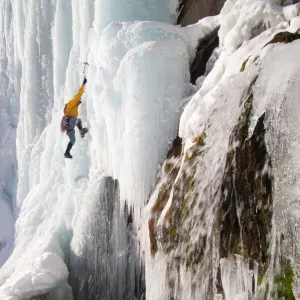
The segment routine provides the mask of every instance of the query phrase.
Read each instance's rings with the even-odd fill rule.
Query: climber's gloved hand
[[[87,78],[85,77],[83,81],[84,86],[87,82]]]

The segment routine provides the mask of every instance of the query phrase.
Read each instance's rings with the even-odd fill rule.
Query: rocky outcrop
[[[290,43],[294,41],[295,40],[300,39],[300,29],[299,29],[294,33],[289,32],[287,31],[278,33],[274,36],[272,40],[267,43],[264,47],[265,47],[270,44],[279,43]]]
[[[196,23],[201,19],[207,16],[215,15],[219,14],[221,9],[226,1],[224,0],[214,0],[210,1],[196,0],[183,0],[180,4],[179,9],[180,13],[178,18],[177,23],[184,26],[190,25]],[[195,58],[190,68],[191,78],[191,83],[195,84],[196,80],[205,73],[207,63],[212,54],[214,49],[219,46],[218,29],[211,34],[202,40],[199,40],[199,44],[196,50]]]
[[[152,212],[149,222],[149,229],[151,245],[151,252],[154,257],[159,248],[169,257],[173,257],[168,266],[171,275],[173,269],[175,274],[183,266],[193,274],[195,283],[199,281],[202,275],[197,273],[199,269],[207,271],[207,283],[206,297],[211,298],[214,294],[214,284],[218,290],[219,294],[223,293],[219,266],[217,280],[213,284],[214,272],[209,264],[217,257],[227,259],[239,255],[248,261],[250,270],[258,265],[258,272],[260,279],[264,277],[270,258],[268,252],[270,244],[269,236],[273,211],[271,161],[267,151],[265,140],[264,115],[259,118],[251,136],[249,137],[249,127],[252,114],[252,108],[253,94],[252,87],[255,83],[256,78],[244,93],[241,100],[242,106],[241,114],[229,137],[229,151],[226,155],[226,161],[222,183],[216,190],[221,192],[210,196],[215,197],[220,197],[218,203],[213,210],[213,233],[208,236],[197,232],[207,217],[206,212],[211,209],[210,202],[214,204],[214,199],[203,204],[197,187],[202,178],[198,166],[201,162],[201,158],[207,150],[205,146],[207,137],[205,130],[199,136],[195,138],[194,143],[187,153],[181,153],[181,144],[175,142],[164,165],[165,177],[159,189],[157,201],[152,208]],[[169,210],[165,212],[163,225],[157,226],[157,220],[161,218],[163,211],[169,199]],[[170,276],[170,287],[174,286],[177,279]],[[216,255],[210,255],[218,244],[219,248]],[[173,299],[181,299],[175,295]]]
[[[217,48],[219,44],[218,29],[204,39],[200,41],[199,42],[196,53],[195,58],[190,68],[191,77],[191,81],[194,85],[195,84],[197,79],[201,76],[205,74],[206,68],[207,63],[213,52],[215,48]]]
[[[282,6],[287,5],[295,4],[300,2],[300,0],[282,0],[281,3]]]
[[[148,222],[150,243],[151,249],[151,255],[154,256],[158,249],[158,243],[157,239],[158,235],[157,228],[157,223],[162,213],[163,209],[164,209],[171,194],[172,187],[178,174],[180,167],[181,156],[182,148],[182,139],[178,137],[174,140],[172,148],[169,151],[167,155],[167,159],[164,165],[164,172],[167,174],[166,179],[163,183],[160,189],[156,202],[152,208],[150,217]],[[171,238],[172,240],[175,236]]]
[[[264,113],[258,120],[252,136],[248,139],[248,132],[252,110],[252,104],[253,96],[251,86],[247,93],[247,99],[244,103],[244,108],[237,125],[234,129],[230,137],[229,144],[229,149],[233,149],[227,155],[227,159],[222,187],[221,205],[219,213],[220,231],[220,258],[228,258],[234,254],[238,254],[252,262],[258,263],[259,267],[259,273],[262,274],[266,268],[269,261],[268,251],[270,243],[268,236],[271,229],[272,213],[273,204],[272,197],[272,188],[271,161],[268,155],[265,142]]]
[[[180,13],[178,19],[178,24],[180,24],[184,26],[196,23],[201,19],[207,16],[211,16],[219,14],[225,2],[225,0],[210,0],[212,1],[204,0],[183,0],[180,4],[179,9]]]

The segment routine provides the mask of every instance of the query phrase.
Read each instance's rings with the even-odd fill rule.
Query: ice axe
[[[86,76],[86,72],[87,66],[88,66],[90,65],[86,62],[84,62],[83,74],[85,78]]]

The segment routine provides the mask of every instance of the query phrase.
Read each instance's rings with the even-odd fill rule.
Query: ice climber
[[[61,128],[64,133],[65,131],[70,140],[67,146],[67,148],[64,154],[64,157],[67,158],[71,159],[73,158],[70,152],[71,149],[75,143],[76,140],[75,135],[75,126],[77,126],[80,132],[81,137],[83,138],[88,131],[88,129],[86,128],[82,128],[82,121],[78,116],[78,108],[81,103],[81,97],[84,91],[85,84],[87,83],[87,80],[85,76],[82,84],[79,90],[73,99],[72,99],[65,105],[64,112],[64,116],[62,119],[61,124]]]

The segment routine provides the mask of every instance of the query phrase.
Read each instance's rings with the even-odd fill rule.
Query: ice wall
[[[1,81],[0,90],[0,152],[0,217],[0,267],[8,256],[11,250],[13,241],[13,231],[14,221],[13,212],[15,209],[16,194],[17,176],[17,166],[15,140],[19,108],[18,94],[20,90],[20,81],[18,64],[18,60],[14,54],[14,26],[12,16],[12,6],[10,2],[3,1],[0,5],[0,83]]]
[[[101,56],[96,53],[92,53],[89,59],[93,66],[98,65],[102,66],[92,76],[91,84],[93,91],[93,97],[88,96],[87,101],[92,103],[92,110],[88,112],[92,133],[91,149],[93,162],[92,169],[104,168],[107,172],[120,180],[120,190],[121,198],[142,207],[155,185],[158,170],[157,168],[163,157],[170,139],[176,136],[176,126],[170,125],[178,123],[179,117],[179,111],[182,100],[189,92],[189,59],[193,54],[187,38],[182,30],[171,25],[150,22],[136,23],[112,24],[105,29],[101,39],[101,48],[103,52]],[[93,130],[97,128],[97,133]]]
[[[119,299],[141,297],[144,291],[143,263],[140,259],[141,233],[143,209],[158,180],[160,169],[170,142],[176,135],[182,107],[195,88],[190,85],[189,65],[193,59],[198,40],[215,30],[219,23],[219,18],[206,19],[191,27],[181,28],[173,26],[177,1],[157,0],[144,1],[62,0],[20,1],[2,0],[0,15],[1,95],[0,141],[1,139],[0,189],[5,194],[0,203],[9,202],[2,211],[7,210],[5,224],[12,223],[11,210],[17,217],[14,251],[0,271],[0,298],[4,300],[21,299],[47,293],[50,300],[108,297]],[[254,4],[250,1],[228,1],[220,17],[221,55],[211,73],[205,80],[201,89],[186,108],[181,119],[180,135],[185,138],[188,147],[211,114],[215,122],[210,130],[214,133],[211,142],[213,151],[208,154],[208,164],[220,169],[219,158],[224,160],[226,145],[222,133],[228,134],[239,115],[240,94],[258,70],[254,69],[244,77],[239,73],[241,64],[250,54],[259,53],[269,37],[282,28],[288,28],[288,21],[298,14],[297,6],[281,8],[276,1],[257,0]],[[90,62],[86,91],[79,111],[85,125],[91,129],[83,141],[79,136],[72,152],[74,159],[70,161],[62,158],[68,139],[59,132],[59,124],[65,102],[75,94],[82,81],[82,61]],[[167,298],[166,290],[151,288],[163,285],[167,277],[166,257],[159,256],[155,262],[148,260],[147,296],[150,300]],[[236,262],[230,262],[223,274],[226,293],[238,297],[241,283],[238,279],[239,269],[233,275],[237,287],[233,292],[227,287],[230,270],[236,269]],[[184,286],[177,285],[179,295],[190,295],[191,287],[188,274],[183,272]],[[7,141],[14,141],[15,133],[18,167],[18,185],[16,194],[16,155],[14,142],[8,148]],[[8,225],[0,233],[8,241],[12,235],[12,225]],[[278,27],[247,43],[252,38],[269,25]],[[216,171],[211,168],[208,179],[216,180]],[[253,275],[245,267],[245,283]],[[107,282],[109,287],[105,293],[103,289]],[[235,87],[234,97],[229,97]],[[225,111],[230,121],[223,117]],[[1,229],[4,218],[0,218]],[[203,233],[210,229],[203,227]],[[102,283],[96,287],[95,281]]]
[[[95,264],[104,270],[100,279],[104,281],[120,279],[118,289],[110,288],[118,300],[130,295],[138,288],[142,288],[143,277],[142,264],[139,257],[139,218],[142,208],[155,185],[159,168],[170,142],[175,136],[183,99],[191,94],[189,82],[189,63],[193,58],[197,35],[191,40],[187,32],[170,24],[173,19],[177,1],[123,1],[116,3],[110,1],[73,1],[69,0],[45,1],[14,1],[6,0],[1,2],[0,24],[5,24],[0,46],[4,48],[3,71],[5,85],[1,86],[1,102],[13,112],[8,114],[15,127],[19,116],[17,132],[18,186],[15,199],[17,220],[14,251],[0,271],[0,299],[18,299],[48,293],[50,299],[72,299],[70,287],[67,283],[68,273],[67,266],[72,270],[69,283],[88,282],[87,274],[91,273],[96,275]],[[64,103],[75,94],[82,81],[82,62],[87,60],[90,64],[88,82],[80,111],[84,124],[90,128],[89,134],[84,140],[78,139],[72,151],[74,158],[71,162],[62,157],[68,140],[58,129]],[[112,190],[102,188],[106,176],[111,176],[119,182],[119,197],[108,197]],[[115,276],[103,261],[92,260],[93,246],[119,268]],[[84,236],[87,231],[100,238],[92,245]],[[74,286],[73,293],[79,299],[86,297],[86,290],[76,290]],[[87,273],[80,273],[80,267],[88,257]],[[93,296],[95,300],[103,291],[95,290]],[[112,224],[113,230],[103,228],[107,222]],[[6,183],[5,188],[16,191]],[[115,201],[115,207],[111,207],[110,201]],[[15,135],[7,133],[13,141]],[[214,22],[211,27],[208,31],[215,29]],[[199,30],[199,37],[203,36],[203,31]],[[148,20],[140,23],[134,20]],[[127,24],[120,21],[134,21]]]

